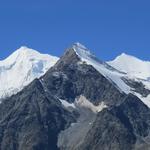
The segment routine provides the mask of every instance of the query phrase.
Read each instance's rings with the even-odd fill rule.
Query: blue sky
[[[116,56],[123,52],[133,55],[146,60],[150,60],[150,0],[0,0],[0,60],[4,59],[7,56],[13,52],[13,51],[21,46],[27,46],[40,51],[41,52],[59,56],[63,54],[64,49],[71,45],[73,43],[77,41],[85,45],[93,51],[93,53],[103,60],[108,60],[112,59]]]

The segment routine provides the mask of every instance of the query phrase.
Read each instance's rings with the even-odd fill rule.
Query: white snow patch
[[[59,99],[63,106],[67,108],[72,107],[72,108],[76,108],[77,107],[73,104],[75,103],[70,103],[65,100]]]
[[[105,102],[102,102],[98,105],[97,106],[93,104],[88,100],[85,98],[86,97],[81,95],[78,99],[75,100],[75,106],[88,108],[89,109],[93,111],[95,113],[102,111],[105,107],[106,108],[108,107],[103,103]]]

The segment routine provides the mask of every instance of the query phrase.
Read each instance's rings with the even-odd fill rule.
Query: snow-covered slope
[[[41,54],[38,52],[32,49],[26,47],[22,47],[17,50],[14,53],[4,60],[0,61],[0,99],[18,92],[19,91],[25,86],[30,83],[33,79],[40,77],[42,75],[51,67],[57,62],[58,58],[56,57],[45,54]]]
[[[109,64],[117,69],[125,72],[129,75],[133,77],[140,78],[146,80],[150,79],[150,61],[144,61],[137,58],[133,56],[128,55],[124,53],[122,53],[122,54],[112,61],[108,62]]]
[[[150,92],[150,61],[144,61],[137,58],[133,56],[128,55],[124,53],[121,54],[121,55],[117,57],[112,61],[107,62],[108,64],[117,69],[126,73],[126,78],[131,79],[129,80],[135,81],[144,85],[145,89],[148,89]],[[141,99],[149,108],[150,106],[150,94],[145,97],[143,97],[140,93],[134,92],[133,93],[132,89],[131,87],[130,92],[131,92]]]

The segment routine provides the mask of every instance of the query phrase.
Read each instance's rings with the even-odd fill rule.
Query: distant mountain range
[[[86,47],[79,43],[75,43],[65,51],[64,55],[60,58],[48,55],[44,55],[26,47],[22,47],[15,52],[5,60],[0,62],[0,93],[1,102],[0,107],[0,149],[3,150],[142,150],[150,150],[150,62],[143,61],[135,57],[123,53],[114,60],[107,62],[100,60],[89,51]]]

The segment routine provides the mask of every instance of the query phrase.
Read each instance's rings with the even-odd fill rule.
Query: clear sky
[[[108,60],[112,59],[116,56],[123,52],[133,55],[146,60],[150,60],[150,0],[0,0],[0,60],[4,59],[7,56],[13,52],[13,51],[21,46],[27,46],[40,51],[41,52],[59,56],[63,54],[64,49],[71,45],[75,42],[79,42],[85,45],[93,51],[93,53],[103,60]]]

